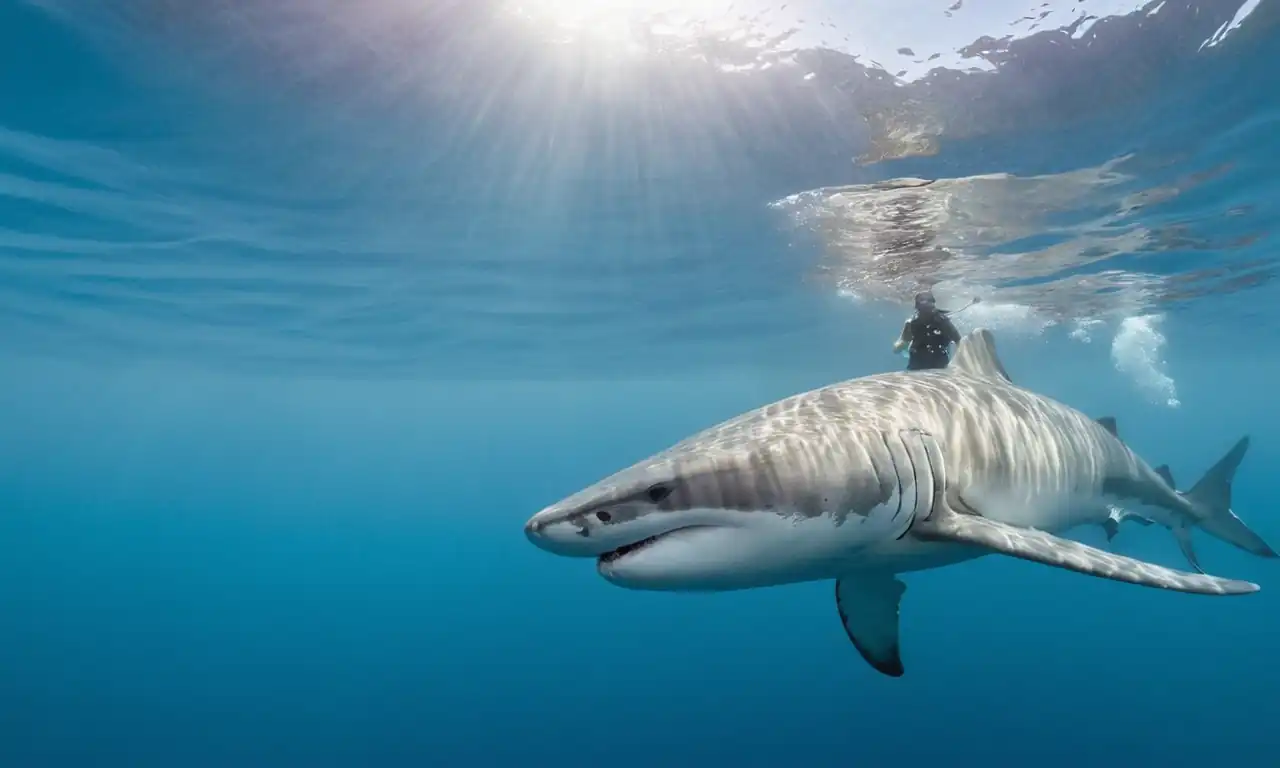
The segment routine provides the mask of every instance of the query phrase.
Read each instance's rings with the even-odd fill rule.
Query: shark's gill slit
[[[919,468],[916,463],[916,459],[907,442],[898,434],[898,439],[902,444],[907,461],[912,475],[914,499],[911,509],[912,518],[895,540],[902,540],[911,529],[911,524],[919,513],[920,505],[920,492],[921,494]],[[901,475],[899,481],[901,485]]]
[[[945,490],[942,486],[946,484],[941,480],[941,467],[935,465],[933,455],[922,442],[925,466],[929,474],[930,484],[929,493],[922,506],[917,506],[917,518],[925,520],[931,520],[936,510],[939,495]]]
[[[896,521],[903,511],[904,501],[904,492],[901,473],[900,469],[886,433],[882,432],[880,434],[882,443],[890,459],[894,474],[894,478],[897,482],[897,493],[896,493],[898,505],[891,520]],[[904,529],[903,536],[907,532]]]

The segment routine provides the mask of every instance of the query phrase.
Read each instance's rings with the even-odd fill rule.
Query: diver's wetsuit
[[[944,312],[937,311],[928,315],[916,314],[904,324],[902,339],[909,342],[909,359],[907,370],[945,369],[949,362],[949,345],[960,341],[960,334]]]

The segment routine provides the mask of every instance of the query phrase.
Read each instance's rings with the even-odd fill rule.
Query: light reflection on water
[[[1126,171],[1127,155],[1093,168],[1028,177],[1003,173],[947,179],[898,178],[874,183],[817,189],[785,197],[773,204],[820,253],[815,275],[854,302],[890,302],[907,307],[914,292],[931,288],[943,306],[958,308],[974,297],[981,301],[955,318],[962,329],[983,325],[1007,334],[1039,334],[1051,327],[1064,326],[1073,338],[1087,343],[1106,330],[1114,333],[1113,354],[1118,368],[1159,400],[1176,405],[1175,383],[1164,373],[1158,352],[1166,340],[1158,328],[1169,307],[1208,294],[1224,295],[1266,284],[1276,273],[1276,256],[1267,254],[1244,259],[1233,252],[1252,248],[1265,234],[1264,223],[1240,210],[1201,210],[1193,222],[1151,214],[1201,185],[1222,178],[1231,168],[1222,165],[1153,186],[1144,186],[1144,179]],[[1165,263],[1162,254],[1201,252],[1219,261],[1213,269],[1180,270]],[[1200,235],[1196,232],[1219,230],[1217,217],[1242,216],[1252,231]]]
[[[1061,325],[1082,339],[1190,301],[1256,287],[1271,277],[1272,259],[1258,247],[1273,213],[1246,158],[1272,130],[1238,121],[1266,110],[1220,98],[1266,9],[1241,0],[963,3],[952,0],[867,0],[847,2],[476,0],[218,0],[199,4],[146,0],[107,4],[32,0],[121,62],[147,63],[129,77],[182,87],[240,111],[198,116],[160,141],[3,131],[0,160],[24,168],[0,177],[0,194],[15,206],[0,222],[6,317],[13,339],[90,336],[98,346],[228,358],[459,367],[459,357],[495,354],[516,371],[589,359],[600,371],[645,360],[653,349],[710,365],[822,331],[805,290],[897,306],[921,283],[934,283],[944,299],[985,298],[961,319],[1027,333]],[[1199,122],[1182,135],[1152,117],[1154,103],[1186,93],[1168,113]],[[1099,140],[1063,146],[1047,132],[1086,123]],[[119,100],[140,127],[156,121],[153,105]],[[791,235],[821,254],[816,270],[806,274],[808,251],[782,252]],[[1230,204],[1206,204],[1196,196],[1208,189]]]

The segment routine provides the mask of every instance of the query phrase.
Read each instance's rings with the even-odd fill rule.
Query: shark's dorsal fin
[[[974,376],[1000,379],[1011,383],[1011,379],[1007,373],[996,352],[994,338],[991,332],[984,328],[978,328],[963,337],[957,347],[956,354],[948,367]]]
[[[1163,479],[1171,489],[1176,489],[1176,483],[1168,465],[1161,465],[1154,469],[1155,473]]]
[[[1116,419],[1111,416],[1104,416],[1096,419],[1096,422],[1109,432],[1113,436],[1118,438],[1118,431]]]

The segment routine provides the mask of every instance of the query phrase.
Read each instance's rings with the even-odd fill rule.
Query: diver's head
[[[923,291],[915,294],[915,308],[917,313],[923,315],[931,315],[937,311],[935,298],[930,291]]]

